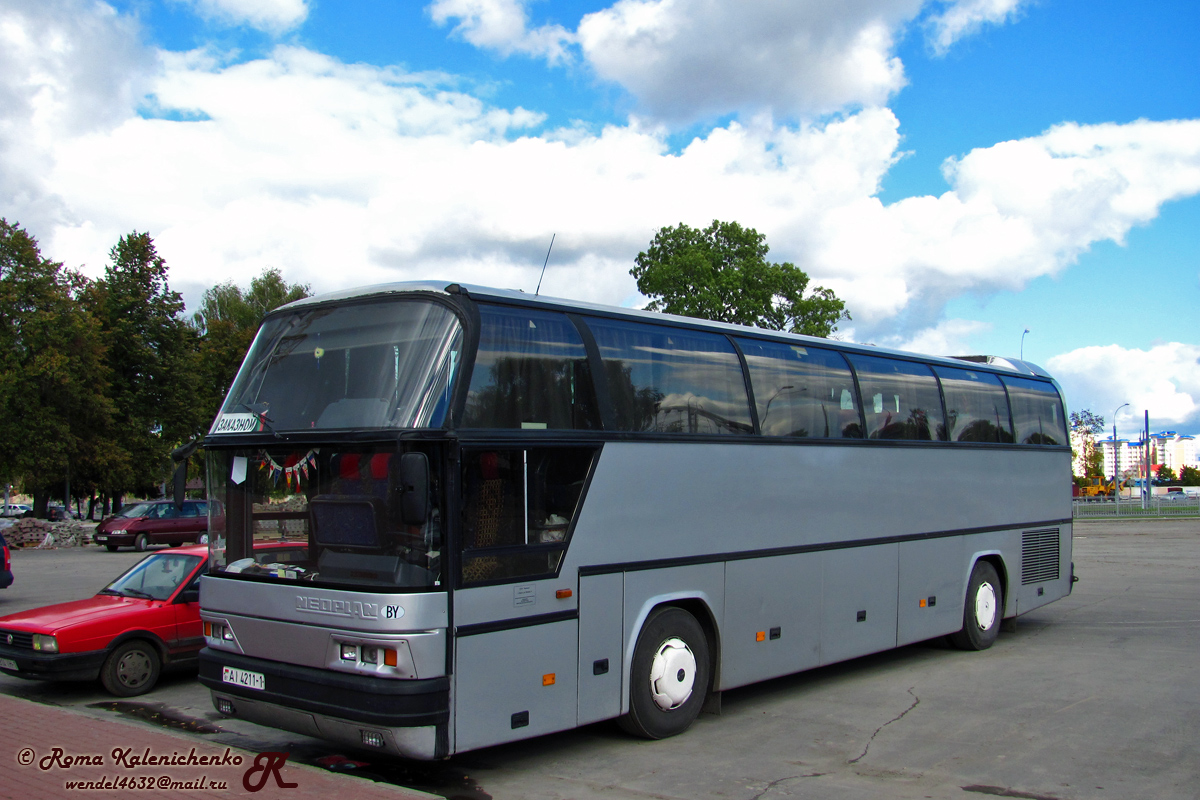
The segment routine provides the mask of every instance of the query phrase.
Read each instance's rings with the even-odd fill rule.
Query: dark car
[[[198,582],[210,551],[205,547],[190,547],[151,553],[91,598],[52,605],[0,617],[0,672],[20,678],[50,680],[100,680],[106,689],[117,696],[134,696],[151,690],[164,667],[194,666],[204,641],[200,616]],[[307,542],[284,542],[261,543],[254,548],[256,564],[302,560],[307,553]]]
[[[81,515],[61,506],[49,506],[47,509],[46,519],[50,521],[64,521],[81,519]]]
[[[178,509],[172,500],[139,502],[128,506],[115,515],[107,517],[98,524],[93,539],[97,544],[105,545],[110,552],[122,546],[130,546],[139,551],[145,551],[150,544],[163,544],[176,545],[204,541],[208,530],[208,502],[201,500],[185,500]]]
[[[4,536],[0,533],[0,549],[2,549],[3,562],[0,571],[0,588],[8,588],[13,582],[13,575],[11,569],[11,557],[9,548]]]

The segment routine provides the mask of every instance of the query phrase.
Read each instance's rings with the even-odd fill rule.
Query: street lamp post
[[[1115,502],[1119,503],[1120,494],[1119,477],[1119,452],[1117,438],[1117,416],[1120,410],[1130,405],[1125,402],[1114,411],[1113,420],[1113,448],[1114,470],[1113,474],[1114,490],[1114,498]]]
[[[1020,359],[1023,360],[1023,344],[1025,336],[1031,331],[1026,327],[1023,332],[1021,337],[1020,348]]]

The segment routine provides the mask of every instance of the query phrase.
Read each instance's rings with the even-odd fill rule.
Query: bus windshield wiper
[[[252,405],[244,403],[239,403],[239,407],[244,409],[252,414],[261,422],[264,427],[278,439],[287,439],[275,430],[271,424],[273,421],[266,416],[266,412],[268,407],[266,403],[259,403]]]

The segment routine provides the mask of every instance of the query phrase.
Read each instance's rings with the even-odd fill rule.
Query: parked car
[[[21,678],[52,680],[99,680],[110,693],[124,697],[143,694],[154,688],[163,668],[194,666],[204,641],[199,610],[199,579],[207,559],[208,549],[199,545],[149,554],[91,598],[52,605],[0,617],[0,672]],[[307,542],[273,542],[256,546],[255,559],[263,563],[301,558],[307,549]]]
[[[202,500],[184,500],[181,507],[177,510],[172,500],[139,502],[126,507],[116,514],[106,518],[99,523],[93,536],[94,543],[105,545],[109,551],[115,551],[122,546],[130,546],[139,551],[144,551],[152,544],[178,545],[202,541],[208,530],[208,503]]]
[[[5,517],[20,517],[31,510],[31,506],[24,504],[19,504],[11,503],[3,506],[0,510],[0,516]]]
[[[50,521],[62,521],[76,519],[81,519],[82,515],[61,506],[48,506],[46,519]]]
[[[0,571],[0,588],[8,588],[13,582],[13,574],[11,570],[11,556],[9,547],[3,535],[0,533],[0,549],[2,549],[2,554],[3,562]]]

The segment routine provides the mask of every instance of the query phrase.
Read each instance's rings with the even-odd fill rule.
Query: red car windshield
[[[156,504],[142,502],[124,508],[114,516],[122,518],[138,518],[148,516]]]
[[[176,553],[156,553],[145,558],[103,589],[99,593],[138,597],[147,599],[164,600],[171,596],[183,581],[192,574],[203,557]]]

